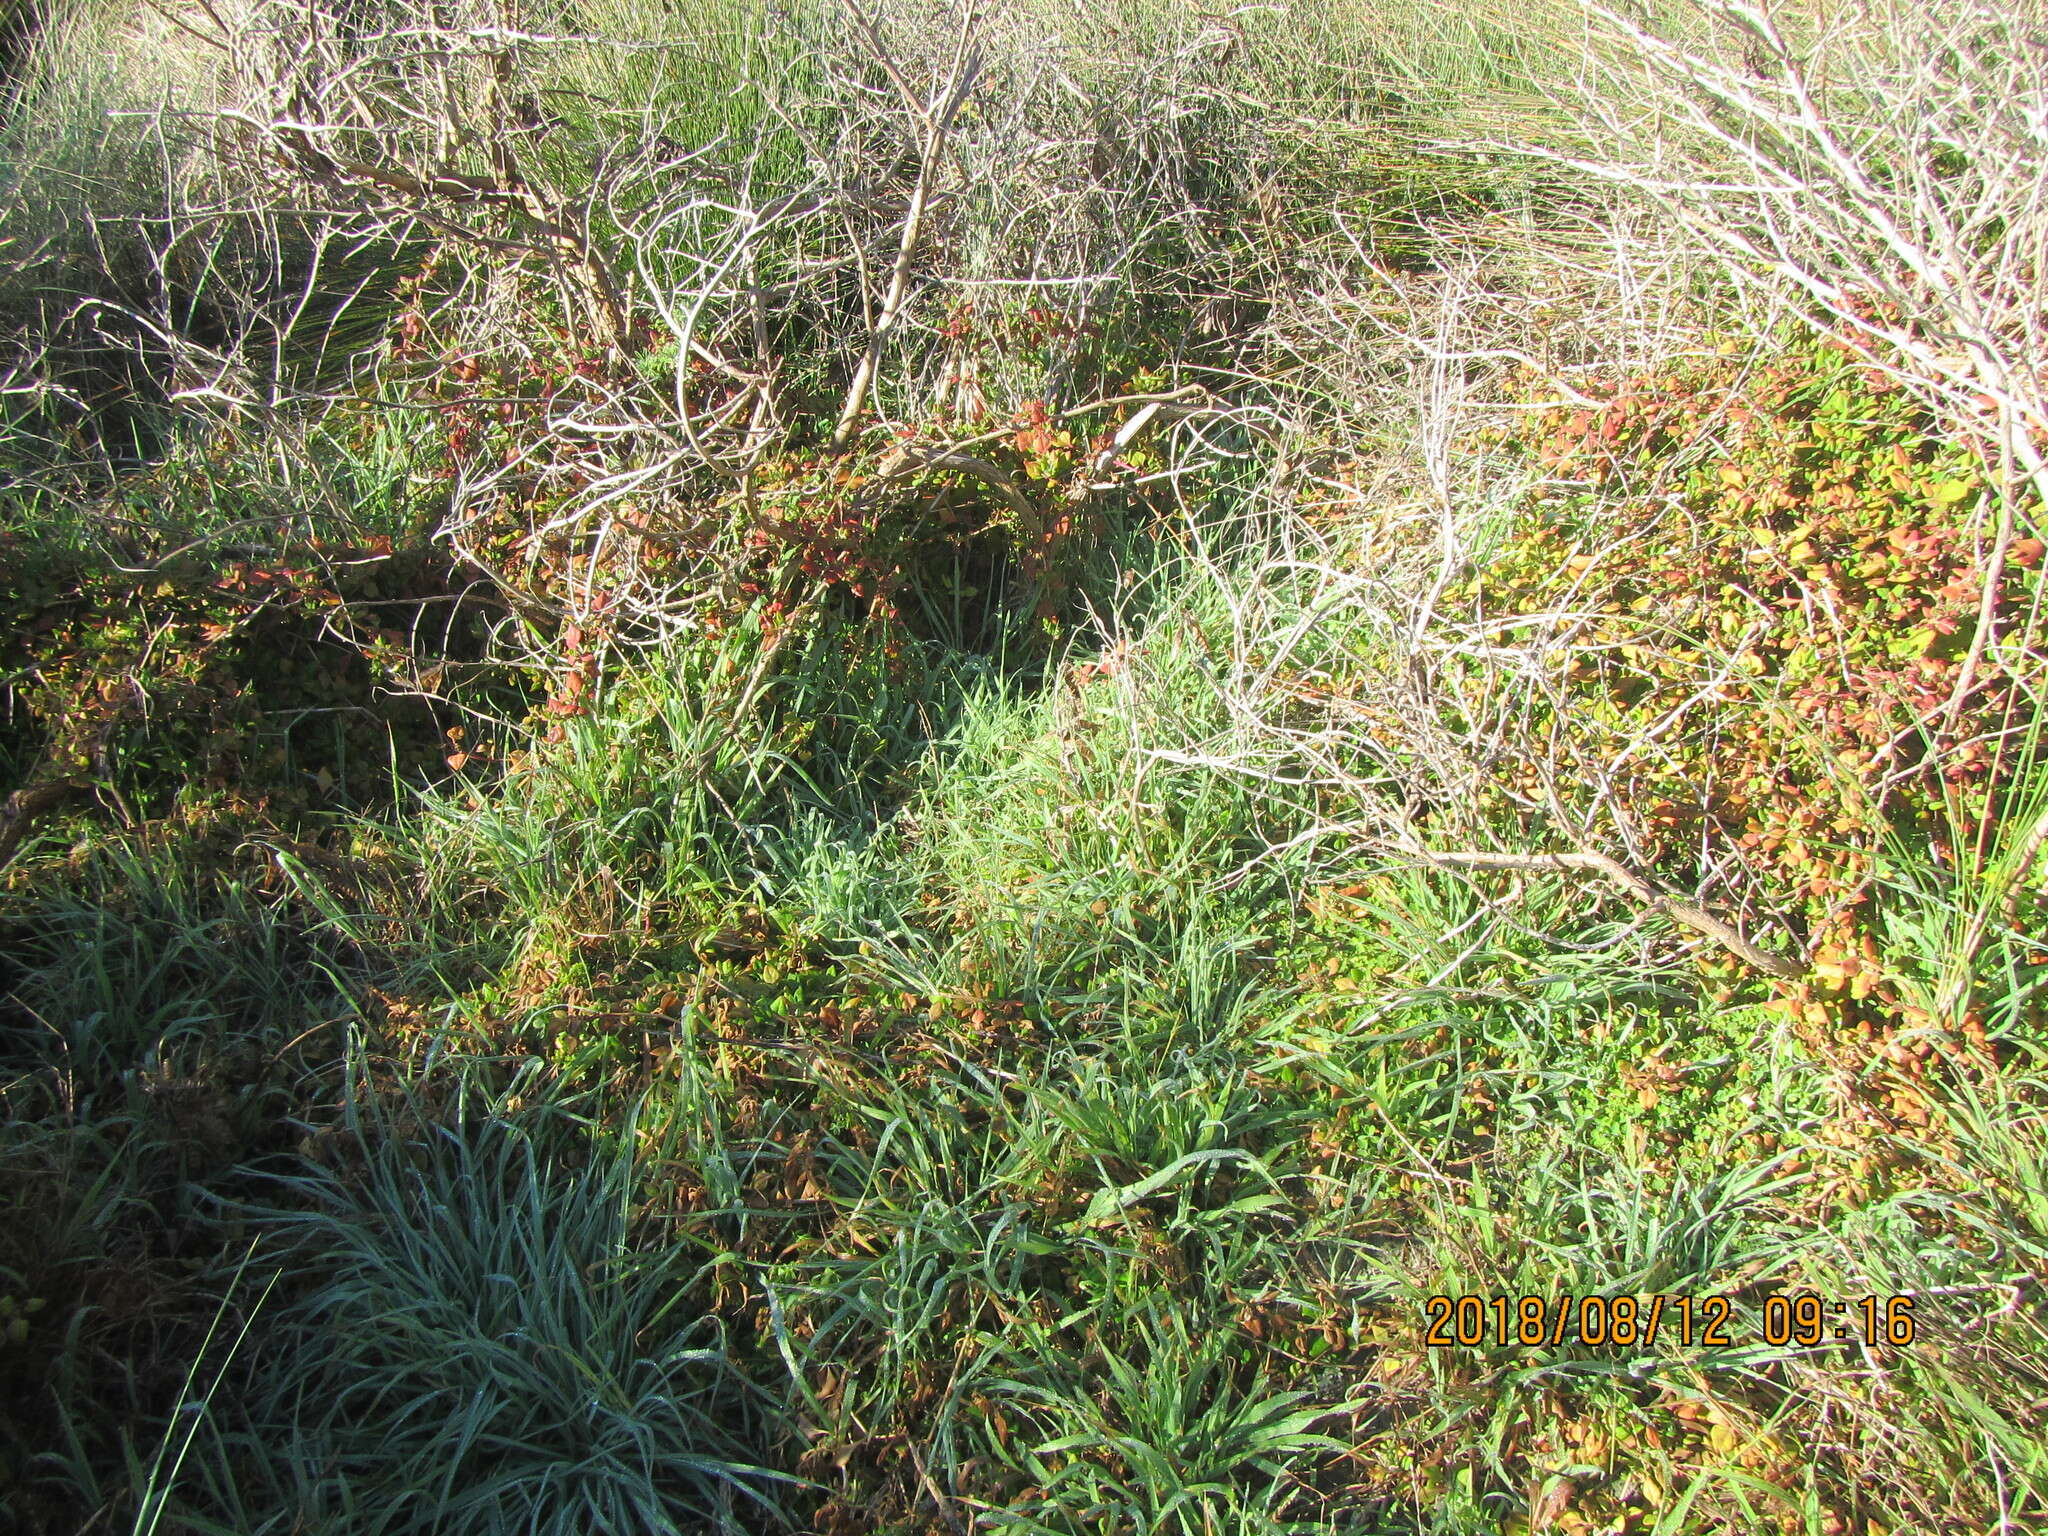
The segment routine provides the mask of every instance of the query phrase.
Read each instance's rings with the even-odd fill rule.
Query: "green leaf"
[[[1265,1166],[1252,1154],[1236,1148],[1218,1148],[1188,1153],[1144,1179],[1127,1186],[1098,1190],[1083,1215],[1081,1221],[1085,1224],[1106,1219],[1162,1191],[1189,1169],[1200,1164],[1221,1161],[1237,1161],[1263,1173]]]

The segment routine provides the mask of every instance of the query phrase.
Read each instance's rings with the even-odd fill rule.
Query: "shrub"
[[[1984,443],[1952,439],[1851,340],[1826,334],[1800,336],[1753,367],[1729,354],[1678,364],[1530,414],[1505,437],[1541,474],[1480,571],[1462,587],[1466,624],[1491,664],[1514,655],[1534,684],[1524,727],[1535,753],[1495,765],[1484,815],[1502,820],[1559,813],[1626,847],[1641,864],[1726,886],[1747,906],[1783,916],[1812,955],[1813,975],[1786,993],[1784,1007],[1814,1029],[1876,1035],[1938,1027],[1985,1047],[1981,999],[1962,999],[1937,1019],[1895,945],[1879,958],[1899,850],[1925,850],[1943,871],[1988,873],[2000,829],[2032,789],[2038,643],[2030,616],[2043,550],[2038,540],[1996,538],[1999,481]],[[2032,912],[2039,883],[2015,875],[1989,899]]]

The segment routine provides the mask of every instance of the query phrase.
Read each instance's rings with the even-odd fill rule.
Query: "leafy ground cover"
[[[196,93],[154,117],[156,15],[93,3],[24,22],[4,135],[10,200],[75,179],[79,195],[0,258],[10,351],[0,474],[0,1510],[24,1531],[1602,1532],[1889,1533],[2025,1530],[2048,1514],[2048,1108],[2042,1068],[2039,422],[1953,402],[1914,370],[1914,317],[1755,295],[1703,248],[1636,246],[1640,206],[1599,192],[1566,82],[1609,57],[1570,15],[997,12],[733,7],[684,18],[619,4],[294,31],[317,11],[187,18]],[[1747,79],[1784,57],[1737,15]]]

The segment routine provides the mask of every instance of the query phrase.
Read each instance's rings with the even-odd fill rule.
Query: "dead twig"
[[[932,108],[919,108],[925,126],[918,173],[908,204],[890,282],[837,419],[831,441],[834,451],[842,450],[850,440],[881,358],[882,349],[898,322],[909,288],[911,271],[931,201],[947,135],[979,72],[979,51],[972,46],[975,17],[971,8],[963,17],[947,82]],[[909,106],[917,107],[874,23],[852,0],[847,0],[850,9]]]
[[[881,466],[881,473],[886,479],[915,467],[953,470],[970,475],[992,489],[1019,518],[1028,521],[1037,519],[1037,511],[1002,470],[986,460],[967,454],[941,449],[926,449],[904,447],[894,450]]]
[[[1599,874],[1644,905],[1709,938],[1759,970],[1788,980],[1805,976],[1810,968],[1804,961],[1788,959],[1760,947],[1745,938],[1737,929],[1695,904],[1667,894],[1608,855],[1587,851],[1529,854],[1482,851],[1443,851],[1411,849],[1412,856],[1440,867],[1529,871],[1589,872]]]

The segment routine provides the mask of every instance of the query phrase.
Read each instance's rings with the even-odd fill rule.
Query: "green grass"
[[[553,1114],[508,1115],[502,1097],[466,1108],[467,1085],[428,1077],[411,1085],[411,1100],[386,1109],[359,1075],[340,1121],[320,1132],[339,1167],[288,1176],[272,1197],[282,1204],[237,1210],[269,1234],[267,1260],[288,1275],[289,1300],[265,1336],[292,1363],[262,1370],[248,1396],[213,1411],[206,1470],[227,1531],[366,1521],[383,1530],[421,1530],[743,1529],[774,1508],[777,1478],[753,1464],[778,1405],[736,1371],[720,1320],[690,1313],[684,1252],[638,1253],[629,1241],[640,1178],[630,1114],[612,1139],[588,1147]]]
[[[105,1098],[71,1110],[101,1129],[47,1137],[36,1211],[205,1233],[218,1280],[155,1298],[200,1340],[209,1285],[224,1282],[254,1236],[253,1270],[281,1275],[185,1453],[168,1509],[208,1529],[773,1523],[752,1487],[812,1529],[864,1512],[913,1529],[935,1506],[1014,1530],[1498,1529],[1557,1476],[1584,1507],[1654,1530],[1778,1519],[1820,1530],[1854,1496],[1830,1465],[1789,1459],[1807,1404],[1854,1387],[1856,1364],[1756,1343],[1772,1288],[1914,1292],[1952,1335],[1889,1368],[1902,1397],[1853,1408],[1856,1458],[1893,1457],[1900,1526],[1940,1471],[1973,1496],[2036,1497],[2023,1395],[2039,1325],[1985,1280],[2043,1256],[2040,1114],[2026,1080],[1957,1090],[1952,1136],[1833,1146],[1830,1079],[1771,1013],[1712,1001],[1684,965],[1644,968],[1608,913],[1552,882],[1505,911],[1462,880],[1391,870],[1351,880],[1329,851],[1248,860],[1287,841],[1302,814],[1242,780],[1147,756],[1147,747],[1214,741],[1203,643],[1223,613],[1194,576],[1110,650],[1113,676],[1061,672],[1045,691],[955,693],[894,758],[819,756],[799,775],[776,733],[789,718],[830,725],[873,684],[832,668],[734,724],[745,636],[637,673],[501,784],[458,780],[356,823],[353,854],[380,873],[344,879],[287,859],[291,879],[253,897],[178,883],[183,849],[89,855],[103,875],[63,902],[23,906],[13,1061],[71,1061]],[[361,1021],[383,1052],[304,1131],[239,1132],[245,1171],[197,1163],[189,1124],[166,1151],[183,1186],[221,1194],[167,1211],[130,1120],[167,1109],[119,1096],[124,1067],[246,1080],[238,1103],[264,1103],[254,1060],[285,1043],[310,1073],[338,1036],[290,1037],[318,1019]],[[1428,1295],[1736,1293],[1743,1343],[1618,1357],[1595,1347],[1428,1352],[1418,1346]],[[120,1510],[126,1494],[90,1446],[45,1469]],[[335,982],[310,988],[276,935],[304,931]],[[26,1124],[56,1111],[32,1072],[10,1100]],[[113,1264],[84,1234],[53,1241],[81,1267]],[[1890,1170],[1863,1194],[1839,1185],[1855,1157]]]
[[[2047,1516],[2048,1085],[2042,1074],[2038,727],[2002,738],[1995,797],[1897,827],[1867,851],[1872,960],[1917,1024],[1858,1035],[1850,990],[1781,987],[1609,889],[1551,871],[1453,871],[1390,855],[1374,793],[1489,719],[1533,719],[1424,657],[1479,656],[1445,552],[1530,560],[1505,509],[1539,469],[1463,425],[1433,480],[1414,327],[1471,271],[1475,329],[1576,275],[1532,250],[1602,210],[1590,190],[1423,146],[1482,130],[1554,136],[1577,56],[1571,19],[1409,8],[1209,16],[1136,2],[1088,12],[1020,4],[987,19],[993,98],[962,130],[958,183],[877,389],[877,412],[932,441],[982,432],[936,405],[949,347],[967,348],[995,405],[1200,378],[1244,408],[1233,419],[1160,417],[1128,450],[1149,485],[1076,495],[1074,466],[990,433],[1054,544],[952,471],[874,485],[880,449],[830,461],[798,419],[759,484],[699,473],[605,505],[683,551],[615,589],[574,534],[578,475],[635,472],[669,449],[664,421],[625,422],[590,453],[510,410],[471,460],[449,445],[468,348],[521,391],[574,377],[534,260],[474,243],[425,279],[423,350],[395,357],[413,245],[354,246],[308,334],[274,326],[317,239],[274,218],[214,229],[157,318],[292,385],[271,409],[213,414],[12,396],[0,451],[0,792],[76,781],[0,867],[0,1523],[34,1533],[1004,1532],[1907,1536],[2031,1528]],[[609,0],[551,9],[516,78],[550,104],[533,174],[573,196],[617,146],[663,135],[704,179],[626,188],[589,218],[608,250],[658,201],[803,186],[807,136],[873,132],[894,87],[831,7],[693,10]],[[67,188],[1,250],[0,328],[71,381],[127,378],[105,343],[55,318],[127,281],[183,195],[135,120],[105,114],[198,78],[134,44],[126,10],[64,9],[20,57],[0,128],[0,191],[20,205]],[[1431,1344],[1432,1297],[1729,1297],[1728,1340]],[[807,289],[773,333],[799,413],[829,421],[848,370],[852,277]],[[759,554],[751,495],[803,516],[846,512],[880,552],[887,592]],[[1115,259],[1074,336],[1001,293],[945,336],[961,279]],[[1778,1309],[1796,1295],[1911,1299],[1912,1344],[1772,1340]],[[735,240],[736,216],[711,202],[636,249],[642,298]],[[1548,847],[1543,808],[1419,805],[1421,836]],[[945,16],[890,4],[882,22],[913,76],[951,47]],[[762,253],[764,282],[810,273],[849,233],[809,223]],[[2035,698],[2039,651],[2018,608],[1991,655]],[[507,443],[544,454],[501,506],[477,489]],[[1430,651],[1407,650],[1414,605],[1440,572]],[[1631,505],[1651,540],[1684,543],[1683,513]],[[1573,516],[1609,518],[1627,488],[1581,487]],[[1739,341],[1758,367],[1783,360],[1777,331]],[[1705,326],[1698,282],[1666,323]],[[888,188],[852,222],[888,234]],[[1490,769],[1544,746],[1504,736]]]

